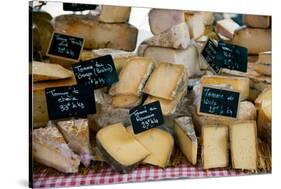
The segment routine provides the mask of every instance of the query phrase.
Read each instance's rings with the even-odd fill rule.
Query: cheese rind
[[[79,156],[78,156],[72,152],[66,143],[62,135],[55,126],[49,126],[44,128],[34,129],[32,132],[32,155],[34,160],[42,164],[53,168],[65,173],[74,173],[78,172],[78,169],[80,162]]]
[[[187,78],[186,77],[187,74],[184,66],[183,65],[179,65],[167,63],[159,63],[155,69],[154,69],[149,78],[144,88],[144,92],[152,96],[153,96],[169,100],[173,100],[174,98],[177,94],[181,84],[187,82]]]
[[[257,138],[256,125],[255,121],[247,121],[245,122],[237,123],[230,126],[230,145],[231,151],[232,167],[236,169],[256,170],[257,168]]]
[[[144,41],[142,42],[147,44],[150,46],[155,46],[171,48],[180,48],[182,49],[187,48],[190,43],[189,29],[188,28],[187,24],[183,22],[183,23],[176,25],[167,30]]]
[[[155,35],[159,34],[171,28],[172,26],[185,22],[184,13],[184,11],[178,10],[174,10],[156,9],[151,9],[149,13],[149,23],[151,31],[154,35]]]
[[[127,131],[135,137],[150,153],[142,162],[142,163],[149,164],[157,166],[164,168],[167,166],[171,156],[173,150],[174,144],[174,140],[171,134],[166,131],[163,130],[158,128],[153,128],[135,135],[132,127],[127,127]]]
[[[117,108],[131,108],[136,106],[140,104],[142,99],[141,97],[130,95],[121,95],[117,96],[113,96],[112,99],[111,103],[112,107]]]
[[[35,82],[52,80],[56,80],[69,78],[73,76],[73,73],[70,71],[64,68],[60,65],[56,64],[46,63],[34,61],[32,63],[32,71],[33,81]]]
[[[226,126],[222,126],[211,125],[207,126],[202,127],[202,152],[201,154],[203,169],[217,168],[220,167],[227,167],[229,163],[228,152],[228,127]]]
[[[133,57],[135,58],[131,58],[121,71],[119,75],[119,81],[113,85],[110,89],[109,94],[113,96],[120,95],[131,95],[140,96],[144,85],[147,79],[152,71],[154,64],[151,58],[139,57]]]
[[[58,129],[60,130],[64,137],[70,148],[74,152],[80,156],[81,161],[86,168],[90,165],[90,162],[93,158],[93,156],[90,143],[90,136],[88,124],[88,120],[86,119],[75,119],[77,120],[61,121],[57,122]]]
[[[187,68],[187,72],[189,77],[193,77],[197,76],[201,74],[200,67],[199,53],[197,49],[194,45],[190,45],[188,48],[184,49],[177,49],[158,47],[146,46],[144,50],[142,50],[143,54],[140,54],[140,56],[149,57],[153,59],[155,63],[166,62],[183,65]],[[141,47],[139,47],[139,51]]]
[[[127,172],[130,170],[149,155],[149,151],[130,134],[123,125],[119,123],[105,127],[97,132],[96,136],[98,151],[103,159],[115,170],[122,172]]]
[[[236,90],[240,92],[241,100],[244,100],[248,98],[249,96],[250,85],[250,81],[248,78],[244,77],[230,77],[214,75],[213,76],[209,75],[206,75],[202,77],[200,81],[202,85],[230,85],[231,89]]]
[[[271,52],[261,52],[263,53],[259,53],[259,57],[256,63],[255,62],[254,70],[259,73],[265,75],[271,76],[272,71],[272,67]]]
[[[217,21],[216,26],[216,32],[217,32],[228,38],[232,39],[235,31],[236,30],[241,27],[235,22],[232,19],[228,18],[226,19],[222,19],[224,20]]]
[[[107,23],[121,23],[128,22],[130,14],[131,8],[129,7],[114,6],[106,5],[102,5],[101,12],[99,16],[99,21]]]
[[[187,159],[190,162],[194,165],[197,163],[197,157],[198,143],[196,135],[194,129],[191,117],[179,117],[174,120],[174,127],[176,142]]]
[[[243,15],[243,20],[244,24],[248,26],[249,27],[257,28],[261,28],[265,29],[270,27],[271,23],[270,18],[270,16],[266,16],[252,15]]]

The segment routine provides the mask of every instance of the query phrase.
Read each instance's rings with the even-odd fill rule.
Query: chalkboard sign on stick
[[[111,55],[108,55],[104,56],[93,59],[76,64],[72,65],[72,68],[76,78],[78,84],[92,84],[94,89],[100,88],[111,85],[119,80],[118,77],[114,63]]]
[[[80,54],[83,48],[84,43],[84,39],[79,37],[67,35],[59,33],[53,33],[52,37],[50,41],[47,53],[47,55],[51,57],[55,57],[68,60],[75,62],[79,62],[80,58]]]
[[[51,120],[60,119],[70,117],[83,117],[87,115],[88,114],[94,114],[96,111],[94,92],[91,85],[75,85],[73,86],[47,88],[46,87],[45,92],[47,103],[48,113],[50,121]]]
[[[247,48],[236,45],[229,44],[222,41],[219,41],[217,49],[216,59],[216,63],[222,68],[227,68],[227,69],[239,71],[243,72],[247,72],[248,56],[248,52]]]
[[[142,106],[138,106],[134,108],[129,111],[131,123],[132,123],[134,133],[137,134],[147,130],[163,124],[165,122],[164,121],[161,108],[159,101],[157,101]]]
[[[198,108],[198,114],[201,115],[206,115],[221,116],[231,118],[237,118],[238,111],[240,99],[240,92],[229,90],[211,87],[209,86],[203,86],[202,88],[200,104]]]
[[[205,59],[207,63],[210,67],[213,72],[218,73],[220,69],[220,65],[217,64],[216,61],[217,46],[214,41],[213,41],[210,39],[208,39],[201,53],[202,55]]]

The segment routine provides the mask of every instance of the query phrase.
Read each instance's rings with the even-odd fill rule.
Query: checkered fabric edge
[[[114,171],[110,168],[106,168],[99,171],[95,173],[90,171],[87,175],[73,174],[68,175],[64,176],[46,176],[41,174],[37,174],[33,175],[33,187],[36,188],[64,187],[80,186],[87,185],[111,184],[120,183],[134,182],[153,181],[168,179],[177,179],[184,178],[188,179],[195,178],[216,177],[231,176],[238,176],[245,175],[245,173],[236,170],[218,169],[208,170],[206,171],[199,167],[195,167],[188,165],[183,164],[177,167],[163,169],[151,166],[140,167],[131,172],[127,174],[120,174]]]

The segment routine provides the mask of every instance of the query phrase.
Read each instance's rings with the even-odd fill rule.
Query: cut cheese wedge
[[[204,35],[205,27],[204,21],[205,23],[204,16],[201,14],[194,14],[192,15],[185,18],[187,18],[186,21],[188,25],[190,35],[191,39],[193,39],[195,40],[199,38]]]
[[[226,37],[232,39],[235,31],[236,30],[241,27],[235,22],[231,19],[229,18],[226,19],[222,19],[224,20],[217,21],[216,26],[216,32],[217,32]]]
[[[185,22],[184,11],[179,10],[155,9],[151,9],[149,13],[149,23],[151,32],[155,35],[159,34],[165,31],[178,24]]]
[[[121,23],[128,22],[130,14],[131,8],[129,7],[114,6],[106,5],[102,5],[101,12],[99,16],[99,21],[107,23]]]
[[[48,127],[36,129],[32,131],[32,155],[35,161],[47,166],[58,170],[65,173],[74,173],[78,172],[78,169],[80,162],[79,156],[78,156],[72,152],[66,143],[62,135],[55,126],[50,126]]]
[[[133,135],[150,153],[142,162],[142,163],[149,164],[164,168],[168,165],[173,150],[174,144],[174,140],[171,134],[161,129],[157,128],[153,128],[135,135],[132,127],[127,127],[127,131]]]
[[[63,135],[70,148],[74,152],[80,156],[81,161],[86,168],[90,165],[90,162],[93,158],[93,154],[91,149],[89,132],[88,121],[87,119],[76,119],[78,120],[61,121],[57,122],[57,125],[59,129]]]
[[[198,143],[196,135],[194,129],[191,117],[179,117],[174,120],[174,127],[176,142],[183,153],[189,162],[191,162],[193,166],[194,165],[197,163],[197,157]]]
[[[247,121],[245,122],[237,123],[230,126],[230,145],[231,151],[232,167],[236,169],[256,170],[257,168],[257,136],[256,125],[255,121]]]
[[[114,170],[125,173],[130,170],[140,162],[144,160],[150,153],[142,144],[135,139],[135,137],[130,134],[122,124],[118,123],[118,124],[111,125],[103,128],[96,134],[97,145],[98,153]]]
[[[156,63],[165,62],[184,65],[187,69],[187,72],[189,77],[193,77],[197,76],[201,74],[200,70],[200,66],[199,53],[197,49],[194,45],[190,45],[188,48],[184,49],[177,49],[158,47],[146,46],[145,50],[143,50],[143,54],[141,54],[141,56],[148,57],[152,58]]]
[[[228,127],[226,126],[222,126],[211,125],[207,126],[202,127],[202,150],[201,154],[203,169],[217,168],[220,167],[227,167],[229,163],[228,144]]]
[[[117,108],[131,108],[136,106],[140,104],[142,99],[142,97],[140,97],[132,95],[120,95],[118,96],[113,96],[112,99],[111,103],[112,107]]]
[[[271,17],[270,16],[266,16],[252,15],[243,15],[243,18],[244,24],[250,27],[255,28],[269,28],[271,24],[271,19],[270,21]]]
[[[248,98],[249,96],[250,85],[250,81],[248,78],[244,77],[230,77],[214,75],[213,76],[209,75],[206,75],[202,77],[200,82],[201,82],[202,85],[229,85],[231,89],[236,90],[240,92],[241,100],[244,100]]]
[[[144,41],[143,43],[145,43],[151,46],[155,46],[171,48],[186,48],[190,45],[190,41],[189,30],[187,24],[183,22],[183,23],[176,25],[167,30]]]
[[[73,73],[70,71],[64,68],[60,65],[56,64],[46,63],[34,61],[32,63],[32,71],[33,81],[36,82],[41,81],[56,80],[69,78],[73,76]]]
[[[184,83],[188,82],[186,76],[187,74],[184,66],[182,65],[173,64],[169,63],[159,63],[155,69],[154,69],[149,78],[144,88],[144,92],[152,96],[153,96],[169,100],[173,100],[178,93],[178,91],[180,88]]]
[[[147,79],[152,71],[154,64],[152,59],[151,58],[139,57],[133,57],[135,58],[131,58],[121,71],[119,77],[119,81],[113,85],[110,89],[109,94],[113,96],[120,95],[131,95],[140,96],[144,85]]]

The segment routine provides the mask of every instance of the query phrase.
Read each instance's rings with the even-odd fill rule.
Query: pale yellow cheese
[[[62,67],[61,65],[48,63],[33,61],[32,64],[32,71],[33,81],[36,82],[41,81],[56,80],[69,78],[73,76],[73,73],[70,71]]]
[[[227,167],[229,163],[228,144],[228,127],[226,126],[222,126],[211,125],[207,126],[202,127],[202,150],[201,154],[203,169],[217,168],[220,167]]]
[[[199,38],[204,35],[205,27],[204,21],[205,23],[204,16],[201,14],[192,14],[191,16],[187,17],[186,16],[186,21],[188,25],[190,35],[191,39],[193,39],[195,40]]]
[[[174,120],[174,127],[176,142],[180,149],[183,153],[189,162],[191,162],[194,166],[197,162],[197,157],[198,143],[196,135],[194,129],[191,117],[179,117]]]
[[[131,108],[135,106],[139,105],[142,99],[142,98],[137,96],[131,95],[121,95],[117,96],[113,96],[112,98],[111,105],[115,108]]]
[[[180,65],[168,63],[159,63],[155,69],[154,69],[149,78],[144,88],[144,92],[152,96],[153,96],[169,100],[173,100],[176,95],[181,84],[182,84],[188,81],[185,77],[186,73],[184,65]]]
[[[230,126],[230,145],[231,151],[232,167],[236,169],[240,169],[255,170],[257,169],[257,139],[256,122],[254,121],[247,121],[245,122],[237,123]]]
[[[256,63],[255,62],[254,70],[259,73],[262,74],[266,75],[271,76],[272,70],[271,56],[271,52],[261,52],[263,53],[259,53],[259,57]]]
[[[113,84],[111,88],[110,89],[109,94],[113,96],[120,95],[131,95],[140,96],[144,85],[153,68],[154,63],[153,62],[151,58],[139,57],[135,57],[130,59],[126,65],[124,66],[119,75],[119,80],[117,83]]]
[[[131,8],[129,7],[114,6],[106,5],[102,5],[101,12],[99,16],[99,21],[107,23],[123,23],[128,21],[129,19]]]
[[[230,85],[231,89],[239,91],[241,96],[241,100],[244,100],[248,98],[249,96],[250,85],[250,81],[248,78],[244,77],[230,77],[214,75],[213,76],[209,75],[206,75],[202,77],[200,81],[202,85]]]
[[[171,134],[166,131],[163,130],[158,128],[153,128],[135,135],[133,132],[133,128],[131,127],[127,127],[127,131],[133,135],[150,153],[142,162],[146,164],[149,164],[161,167],[163,168],[167,166],[168,163],[172,153],[174,145],[174,140]]]
[[[224,19],[219,21],[217,21],[216,26],[216,32],[217,32],[228,38],[232,39],[235,31],[236,30],[241,27],[238,25],[240,24],[238,24],[231,19],[229,18]]]

